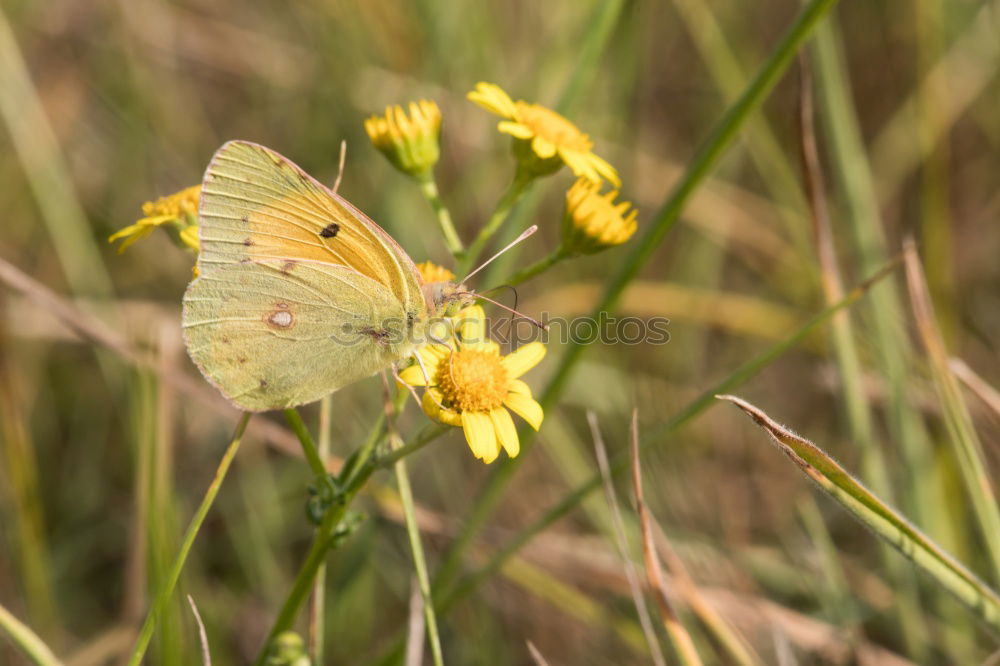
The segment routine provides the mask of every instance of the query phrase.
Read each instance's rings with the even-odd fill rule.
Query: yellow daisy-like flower
[[[132,244],[147,237],[158,227],[168,225],[177,231],[177,239],[186,247],[198,251],[197,215],[201,185],[196,185],[157,200],[144,203],[142,209],[145,217],[111,235],[108,240],[112,242],[124,240],[118,248],[120,254]]]
[[[501,355],[498,344],[486,338],[485,314],[480,306],[474,305],[461,310],[453,319],[454,336],[447,345],[428,344],[419,351],[425,369],[415,364],[402,372],[400,378],[409,385],[426,387],[422,402],[423,409],[430,417],[442,423],[462,428],[469,446],[476,457],[489,464],[497,458],[502,447],[510,457],[515,457],[520,449],[518,434],[509,410],[516,413],[537,431],[543,419],[542,407],[533,398],[529,386],[518,378],[535,366],[545,356],[545,346],[539,342],[532,342],[505,356]]]
[[[396,168],[406,173],[416,176],[425,176],[439,159],[439,139],[441,123],[441,113],[435,102],[426,100],[409,103],[409,115],[398,105],[387,107],[383,116],[374,115],[364,121],[365,129],[374,146],[382,152]]]
[[[608,162],[593,153],[593,142],[570,121],[558,113],[544,106],[519,100],[515,102],[503,89],[494,84],[478,82],[475,90],[467,94],[468,99],[488,110],[507,119],[498,124],[498,131],[511,135],[515,140],[515,151],[522,165],[532,170],[539,176],[555,172],[562,164],[566,164],[576,175],[598,184],[604,178],[618,187],[620,182],[617,172]]]
[[[430,261],[426,261],[415,265],[422,279],[424,284],[431,284],[441,282],[452,282],[455,278],[455,274],[451,271],[441,266]]]
[[[563,230],[563,244],[566,251],[572,254],[592,254],[607,248],[624,243],[635,233],[637,226],[637,212],[634,208],[629,212],[630,202],[613,202],[620,192],[613,190],[601,195],[600,185],[581,178],[567,191]]]

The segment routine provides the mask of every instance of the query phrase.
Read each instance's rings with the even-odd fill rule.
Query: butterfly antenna
[[[511,285],[500,285],[486,290],[484,293],[487,293],[501,289],[509,289],[514,294],[514,303],[511,309],[511,313],[508,322],[507,334],[510,334],[513,324],[514,319],[516,316],[518,300],[519,295],[517,289]]]
[[[463,278],[460,282],[463,283],[475,275],[492,262],[504,253],[516,245],[534,234],[538,230],[538,225],[532,225],[523,232],[514,240],[483,263],[477,268]]]
[[[541,330],[548,331],[548,326],[521,312],[507,306],[495,300],[489,298],[477,293],[469,291],[470,292],[458,292],[462,295],[467,295],[484,300],[497,306],[513,314],[521,317],[540,328]]]
[[[331,191],[335,193],[337,192],[341,183],[346,161],[346,140],[342,140],[340,145],[339,160],[338,174],[332,186]]]

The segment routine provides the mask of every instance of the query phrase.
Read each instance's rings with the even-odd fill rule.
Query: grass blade
[[[0,629],[25,656],[38,666],[61,666],[62,662],[56,657],[45,643],[26,625],[11,614],[4,606],[0,605]]]
[[[200,505],[191,520],[176,558],[163,585],[159,589],[139,635],[128,662],[129,666],[138,666],[141,662],[160,617],[168,604],[199,530],[214,500],[237,451],[251,414],[245,412],[239,420],[232,439],[224,454],[222,459]]]
[[[836,4],[836,0],[812,0],[801,12],[771,53],[740,98],[727,109],[651,223],[643,237],[633,244],[631,252],[620,264],[621,268],[610,280],[601,299],[591,315],[596,322],[605,313],[614,309],[626,288],[652,257],[667,234],[675,225],[694,191],[701,185],[736,138],[748,120],[780,78],[799,49],[819,23]],[[499,504],[505,489],[517,468],[527,458],[534,441],[532,432],[521,428],[522,451],[516,459],[504,459],[493,473],[477,501],[461,533],[445,559],[435,586],[439,588],[449,586],[457,573],[465,551]],[[581,343],[572,343],[567,346],[553,377],[539,399],[544,409],[550,408],[557,402],[585,348]]]
[[[1000,634],[1000,596],[953,557],[911,524],[908,520],[869,491],[815,444],[795,434],[772,419],[760,409],[736,396],[720,394],[719,399],[731,402],[748,414],[757,424],[765,429],[775,443],[809,478],[877,535],[901,552],[935,581],[961,601],[993,631]]]
[[[701,666],[702,662],[691,638],[676,612],[666,592],[662,569],[654,543],[651,519],[643,498],[638,436],[637,410],[633,410],[630,430],[629,451],[631,466],[632,481],[640,527],[643,549],[643,556],[649,585],[653,592],[660,610],[662,621],[676,653],[684,666]]]
[[[932,376],[944,410],[944,419],[963,479],[982,532],[992,564],[994,582],[1000,580],[1000,513],[985,465],[982,447],[957,381],[949,367],[949,356],[936,320],[926,280],[912,238],[905,243],[905,264],[910,296],[918,329],[929,358]]]
[[[638,576],[629,551],[624,522],[617,499],[610,471],[606,449],[600,430],[596,414],[588,409],[587,418],[590,427],[599,469],[602,479],[606,500],[610,509],[613,535],[622,558],[627,581],[654,666],[662,666],[666,665],[646,604],[641,592]]]

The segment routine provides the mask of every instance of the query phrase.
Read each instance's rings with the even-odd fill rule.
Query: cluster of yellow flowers
[[[420,361],[401,371],[400,380],[413,387],[423,387],[422,408],[429,417],[441,423],[462,428],[473,454],[488,464],[497,458],[502,448],[512,458],[520,451],[519,435],[509,412],[515,412],[537,431],[543,419],[543,410],[520,377],[540,362],[546,353],[543,343],[531,342],[504,356],[497,343],[487,338],[485,316],[482,307],[472,304],[448,318],[447,330],[419,350]],[[497,85],[480,82],[467,98],[503,118],[496,128],[511,137],[519,174],[528,180],[552,174],[565,165],[579,178],[567,191],[559,257],[594,253],[625,242],[635,233],[637,213],[628,202],[615,203],[621,183],[616,169],[593,152],[593,141],[567,118],[541,105],[513,99]],[[369,117],[363,124],[372,143],[399,170],[427,184],[440,155],[441,112],[433,101],[410,102],[407,113],[400,105],[387,107],[383,115]],[[122,240],[119,252],[163,225],[176,232],[175,239],[185,247],[198,251],[197,212],[200,186],[195,186],[143,205],[144,218],[110,236],[109,241]],[[417,266],[424,283],[451,281],[455,276],[451,271],[427,261]],[[608,181],[614,189],[602,194],[602,181]]]
[[[122,229],[109,237],[109,242],[123,240],[117,251],[122,252],[135,242],[147,237],[158,227],[168,225],[177,232],[177,240],[183,245],[195,251],[199,250],[197,219],[198,204],[201,186],[195,185],[156,200],[144,203],[142,209],[144,216],[133,224]]]

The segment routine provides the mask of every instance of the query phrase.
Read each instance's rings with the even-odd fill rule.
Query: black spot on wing
[[[340,230],[340,225],[336,223],[330,223],[319,232],[319,235],[324,238],[334,238]]]

